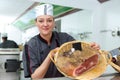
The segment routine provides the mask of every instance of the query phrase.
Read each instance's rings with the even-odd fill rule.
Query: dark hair
[[[2,39],[7,40],[7,37],[2,37]]]

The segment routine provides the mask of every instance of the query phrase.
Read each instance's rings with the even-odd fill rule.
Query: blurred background
[[[22,69],[23,69],[21,62],[22,62],[22,52],[24,44],[32,37],[37,34],[39,33],[34,23],[35,15],[35,7],[44,3],[50,3],[54,5],[54,14],[56,25],[56,26],[55,30],[59,32],[66,32],[78,40],[91,42],[93,41],[98,43],[101,47],[101,49],[109,51],[120,47],[120,41],[119,43],[120,37],[120,0],[1,0],[0,3],[0,43],[2,42],[1,35],[2,37],[2,33],[7,33],[8,37],[9,40],[13,40],[14,41],[19,45],[19,49],[11,49],[3,50],[5,49],[0,49],[0,80],[20,80],[24,79],[24,74]],[[5,62],[6,64],[10,61],[11,63],[11,61],[15,63],[20,66],[21,69],[18,71],[14,70],[12,71],[6,70],[8,66],[5,66]],[[10,76],[7,79],[6,76]]]

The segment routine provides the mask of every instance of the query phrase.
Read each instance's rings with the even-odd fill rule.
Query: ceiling
[[[4,24],[8,23],[8,24],[12,22],[19,16],[27,9],[33,4],[35,3],[33,1],[21,0],[1,0],[0,3],[0,17],[1,21],[0,19],[0,24],[2,24],[6,23]]]
[[[34,18],[34,16],[31,16],[31,14],[33,14],[35,12],[33,11],[33,7],[35,7],[35,6],[40,4],[40,1],[41,3],[51,3],[51,4],[55,4],[56,7],[59,7],[58,9],[58,11],[61,10],[59,8],[62,8],[62,7],[59,7],[61,5],[67,8],[66,9],[64,8],[66,12],[68,10],[69,11],[69,10],[72,10],[75,9],[77,11],[79,7],[79,9],[94,10],[98,7],[104,4],[103,3],[106,4],[106,8],[108,11],[120,12],[119,10],[120,10],[120,0],[1,0],[1,2],[0,2],[0,18],[1,20],[0,20],[0,26],[8,25],[12,23],[14,26],[18,27],[19,29],[24,30],[25,29],[28,29],[22,25],[23,23],[19,21],[22,20],[25,24],[27,21],[26,20],[31,20],[31,23],[33,23],[33,18]],[[18,24],[23,26],[23,27],[20,26],[18,27]],[[25,26],[30,26],[30,25],[25,25]],[[106,3],[109,2],[109,4]],[[102,1],[101,3],[100,1]],[[55,14],[58,15],[58,14]],[[26,17],[26,16],[28,16]],[[67,9],[67,10],[66,9]],[[63,10],[64,11],[64,10]],[[57,11],[56,11],[57,12]],[[71,12],[72,12],[72,11]],[[74,11],[75,12],[75,11]],[[58,12],[59,13],[59,12]]]

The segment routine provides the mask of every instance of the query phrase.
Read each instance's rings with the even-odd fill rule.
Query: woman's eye
[[[52,22],[52,20],[48,20],[48,22]]]
[[[44,21],[40,20],[38,21],[42,23]]]

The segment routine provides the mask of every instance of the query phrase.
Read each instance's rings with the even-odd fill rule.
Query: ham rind
[[[73,76],[78,76],[87,71],[91,69],[98,63],[99,59],[99,55],[97,54],[96,54],[91,57],[85,60],[81,65],[74,69],[73,74]]]

